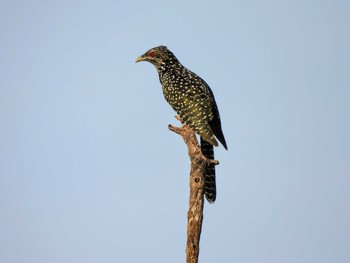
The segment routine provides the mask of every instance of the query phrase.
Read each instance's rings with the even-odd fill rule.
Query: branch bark
[[[206,166],[210,164],[219,164],[219,161],[207,159],[202,153],[194,132],[190,127],[185,125],[180,128],[169,125],[168,129],[180,135],[181,135],[188,148],[188,153],[191,162],[190,179],[189,185],[190,185],[189,207],[187,217],[188,215],[187,234],[186,259],[186,263],[198,263],[200,237],[202,228],[204,200],[204,174],[206,170]]]

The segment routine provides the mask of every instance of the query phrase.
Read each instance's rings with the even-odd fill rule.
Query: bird
[[[165,46],[161,45],[150,49],[136,59],[136,62],[146,61],[154,65],[157,70],[165,99],[180,117],[182,124],[187,125],[197,133],[200,137],[201,150],[204,156],[209,159],[214,159],[214,146],[218,146],[218,140],[227,151],[228,149],[222,129],[219,111],[212,91],[208,84],[199,76],[182,65],[173,53]],[[204,193],[206,198],[209,203],[214,203],[216,199],[216,189],[215,164],[211,164],[206,167],[204,179]]]

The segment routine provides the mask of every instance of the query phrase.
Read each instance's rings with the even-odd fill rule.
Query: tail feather
[[[213,203],[215,201],[216,197],[216,188],[215,169],[215,165],[211,164],[207,166],[205,175],[204,177],[205,181],[204,186],[204,190],[205,196],[209,203]],[[206,141],[201,137],[200,136],[201,149],[204,156],[209,159],[214,159],[214,149],[213,145],[212,145]]]

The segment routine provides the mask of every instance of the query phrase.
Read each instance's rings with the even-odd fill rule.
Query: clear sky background
[[[350,1],[325,0],[315,1],[306,0],[286,1],[268,0],[204,1],[20,1],[0,1],[0,263],[82,263],[185,262],[189,161],[186,148],[181,138],[167,129],[168,124],[178,124],[170,107],[164,100],[155,67],[147,63],[135,64],[135,59],[150,48],[162,44],[168,46],[183,64],[205,79],[216,95],[229,152],[220,147],[216,149],[218,198],[214,205],[206,204],[199,262],[340,263],[350,262],[350,30]]]

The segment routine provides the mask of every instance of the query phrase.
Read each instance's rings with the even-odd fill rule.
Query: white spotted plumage
[[[214,159],[214,152],[213,147],[218,145],[216,138],[221,142],[223,146],[227,149],[227,147],[221,127],[221,123],[219,114],[213,94],[206,82],[194,73],[183,66],[181,64],[170,50],[163,46],[158,46],[148,51],[137,59],[136,62],[143,61],[147,61],[153,64],[156,68],[158,72],[164,96],[166,100],[177,113],[181,119],[183,123],[189,125],[196,133],[200,135],[201,144],[201,148],[203,155],[210,159]],[[205,196],[209,202],[214,202],[216,197],[215,169],[214,165],[208,165],[205,176]]]

